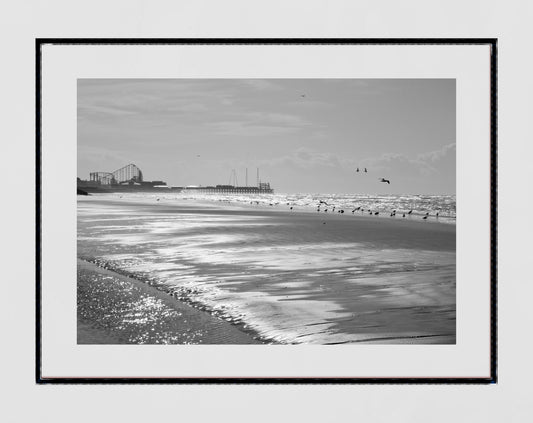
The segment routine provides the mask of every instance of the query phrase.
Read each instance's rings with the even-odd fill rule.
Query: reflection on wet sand
[[[337,344],[358,342],[395,343],[455,343],[455,226],[436,223],[432,224],[339,214],[321,215],[291,211],[266,211],[251,207],[230,208],[221,203],[206,207],[193,202],[158,204],[126,202],[98,197],[78,199],[78,256],[101,264],[151,284],[183,302],[200,307],[220,319],[258,335],[261,339],[281,343]],[[163,319],[176,317],[169,312]],[[156,309],[156,304],[149,304],[148,309]],[[172,338],[173,343],[186,342]],[[201,335],[192,342],[201,342]]]

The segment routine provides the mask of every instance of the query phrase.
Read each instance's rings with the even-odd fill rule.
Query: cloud
[[[333,106],[332,104],[324,101],[314,100],[312,100],[308,98],[304,100],[290,101],[285,104],[290,107],[296,107],[300,109],[311,109],[311,110],[319,108],[324,109],[328,108],[332,108]]]
[[[193,120],[202,118],[202,113],[208,111],[212,108],[220,107],[220,104],[229,105],[233,104],[234,94],[226,89],[222,89],[216,82],[209,80],[159,80],[155,79],[145,80],[82,80],[78,80],[78,117],[83,120],[93,120],[97,122],[113,120],[134,115],[136,119],[146,118],[159,120],[178,115],[187,115],[187,118]]]
[[[456,143],[451,143],[438,150],[426,153],[420,154],[419,153],[418,158],[423,161],[437,162],[447,157],[453,156],[455,159],[456,149]]]
[[[451,166],[455,167],[455,143],[451,143],[438,150],[419,154],[413,157],[398,153],[388,153],[376,158],[368,158],[358,161],[351,158],[331,153],[326,153],[304,148],[300,148],[287,155],[264,162],[264,165],[278,166],[283,165],[304,169],[335,168],[345,172],[353,172],[357,167],[362,168],[366,167],[373,172],[379,172],[400,175],[407,177],[414,177],[427,176],[449,172]]]
[[[205,127],[211,128],[214,133],[220,135],[245,136],[259,136],[274,135],[294,133],[299,129],[293,126],[283,126],[270,124],[261,124],[260,122],[240,121],[220,121],[218,122],[205,123]]]
[[[419,176],[428,176],[441,173],[453,165],[455,168],[455,158],[456,144],[452,143],[442,147],[441,149],[419,154],[414,157],[411,157],[404,154],[390,153],[384,154],[380,157],[376,158],[369,158],[362,161],[362,165],[373,169],[386,172],[397,173],[404,175]]]
[[[362,160],[361,165],[370,169],[373,171],[380,171],[384,173],[398,174],[412,176],[426,176],[435,172],[435,169],[427,163],[422,160],[411,158],[403,154],[387,153],[378,158],[373,158]]]
[[[103,115],[111,117],[116,117],[132,115],[136,114],[136,112],[122,107],[116,107],[112,105],[87,104],[78,106],[78,117],[83,118],[93,115]]]
[[[245,86],[254,90],[259,91],[263,91],[280,90],[281,88],[279,85],[269,80],[261,79],[246,79],[241,82],[245,85]]]
[[[210,127],[215,133],[224,135],[245,136],[271,135],[280,134],[294,134],[303,128],[311,125],[311,123],[300,117],[295,115],[271,112],[241,111],[243,112],[229,112],[224,114],[225,120],[209,122],[204,123],[205,127]]]
[[[293,168],[310,169],[319,167],[334,168],[343,167],[342,159],[338,156],[332,153],[323,153],[304,148],[299,148],[288,155],[261,162],[263,165],[278,166],[282,165],[285,166],[289,166]]]

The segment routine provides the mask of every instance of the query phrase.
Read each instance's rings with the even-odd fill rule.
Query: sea
[[[455,233],[456,198],[450,195],[275,194],[239,195],[159,192],[155,193],[112,193],[78,197],[78,257],[156,287],[183,302],[232,323],[262,342],[277,344],[338,344],[362,342],[455,344],[456,282]]]

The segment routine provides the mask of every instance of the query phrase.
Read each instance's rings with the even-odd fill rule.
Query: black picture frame
[[[164,38],[36,38],[35,43],[35,96],[36,108],[35,112],[36,128],[35,138],[36,160],[36,190],[35,194],[36,206],[36,279],[35,291],[36,295],[35,326],[35,380],[37,384],[364,384],[368,385],[381,384],[496,384],[498,380],[497,373],[497,339],[498,335],[497,300],[497,115],[497,38],[491,38],[330,38],[326,39],[314,38],[301,39],[297,38],[280,39],[274,38],[237,38],[229,39],[195,38],[180,39]],[[253,377],[249,378],[235,377],[171,377],[157,378],[123,377],[114,378],[100,377],[89,378],[63,377],[42,377],[42,322],[41,237],[42,171],[41,162],[42,146],[41,142],[42,80],[42,70],[43,46],[48,45],[112,45],[222,45],[226,44],[263,45],[449,45],[481,45],[490,46],[490,229],[490,327],[490,377],[459,377],[431,378],[421,377],[393,378],[333,377],[291,377],[283,378]]]

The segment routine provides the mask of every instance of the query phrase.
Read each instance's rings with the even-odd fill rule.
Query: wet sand
[[[393,344],[412,343],[455,344],[455,226],[425,221],[360,215],[304,212],[281,206],[271,208],[210,203],[147,201],[139,202],[97,197],[78,199],[78,253],[80,257],[94,259],[140,280],[149,281],[171,299],[203,305],[209,317],[227,323],[233,328],[244,328],[276,343],[302,343],[331,344],[368,342]],[[203,343],[206,335],[198,335],[191,343]],[[187,339],[178,337],[175,342],[182,343]],[[246,343],[241,340],[232,340],[228,343]]]
[[[261,343],[248,334],[224,321],[176,300],[167,294],[147,284],[78,259],[77,312],[77,344],[254,344]]]

